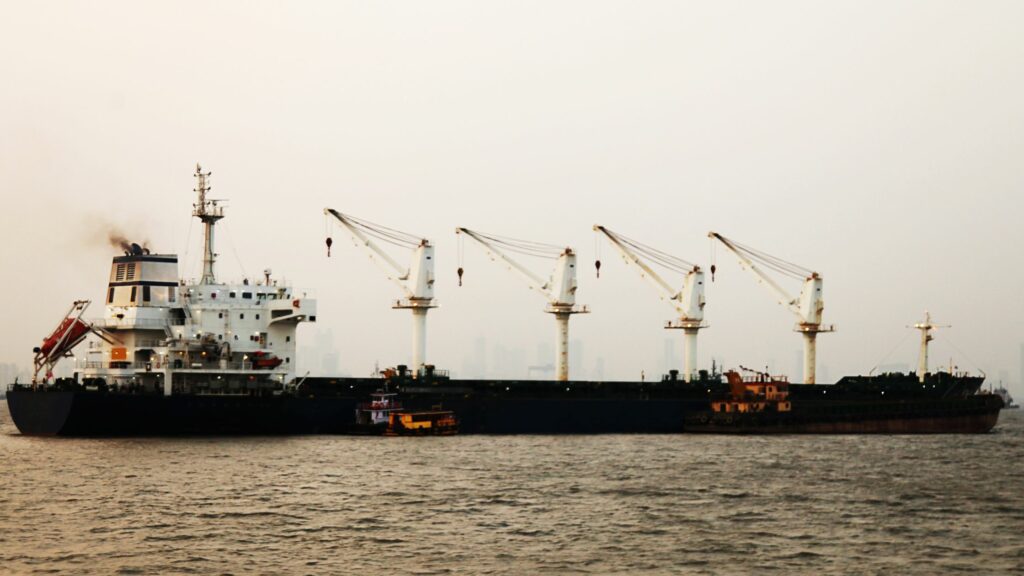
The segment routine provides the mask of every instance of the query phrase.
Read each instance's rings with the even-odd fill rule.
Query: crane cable
[[[676,272],[686,274],[698,267],[690,262],[634,240],[617,233],[611,233],[615,238],[621,242],[633,248],[635,252],[645,257],[653,263],[658,265],[665,269]]]
[[[345,214],[341,214],[355,226],[372,237],[387,243],[400,247],[413,249],[420,245],[423,239],[415,235],[404,232]]]
[[[727,238],[728,243],[744,256],[762,265],[767,268],[775,271],[782,275],[797,279],[802,280],[814,274],[814,271],[799,265],[771,255],[767,253]]]
[[[506,237],[487,234],[475,231],[472,233],[510,251],[525,256],[555,260],[562,254],[564,248],[556,245]]]

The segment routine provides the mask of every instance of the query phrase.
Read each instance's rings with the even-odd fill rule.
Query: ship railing
[[[214,371],[218,370],[241,371],[250,371],[268,374],[286,371],[280,368],[276,369],[255,366],[253,362],[249,361],[220,363],[216,362],[210,363],[198,362],[190,363],[182,361],[180,365],[174,359],[165,361],[136,362],[120,361],[78,361],[75,366],[80,369],[113,370],[139,370],[156,371],[168,368],[176,370],[191,370]]]
[[[108,318],[98,323],[104,327],[109,328],[142,327],[151,328],[162,328],[166,326],[180,326],[185,324],[184,319],[178,318],[152,319],[148,318]]]

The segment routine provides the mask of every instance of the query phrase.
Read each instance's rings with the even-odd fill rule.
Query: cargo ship
[[[388,230],[389,240],[407,240],[415,259],[406,271],[381,252],[376,260],[390,266],[389,275],[407,292],[393,307],[413,311],[413,367],[400,366],[363,378],[300,377],[295,370],[298,327],[317,321],[316,300],[276,279],[268,268],[258,281],[220,282],[215,275],[214,225],[226,215],[218,200],[208,198],[210,173],[197,166],[193,216],[204,224],[203,273],[198,281],[180,280],[177,255],[152,253],[142,245],[125,242],[111,263],[102,319],[87,320],[88,300],[77,301],[35,351],[33,382],[8,385],[7,402],[14,423],[23,435],[108,436],[339,434],[393,433],[398,434],[552,434],[734,432],[872,433],[988,432],[995,425],[1003,402],[998,396],[980,392],[982,377],[946,373],[894,374],[845,378],[835,385],[805,384],[738,386],[735,375],[694,369],[696,333],[703,327],[703,271],[690,268],[683,291],[670,297],[681,317],[666,327],[684,330],[687,346],[684,369],[647,381],[585,381],[568,379],[567,346],[569,317],[590,311],[575,303],[575,254],[570,248],[558,248],[556,273],[546,283],[498,251],[498,239],[461,228],[460,233],[481,242],[492,257],[518,272],[549,299],[547,311],[556,317],[557,380],[457,380],[425,361],[426,312],[433,307],[433,248],[427,240],[403,238]],[[374,250],[371,225],[331,210],[327,211],[350,229],[358,244]],[[74,354],[74,376],[54,379],[54,366]],[[829,330],[809,322],[801,331],[805,335]],[[809,309],[820,317],[821,306],[811,293]],[[813,274],[807,284],[820,294],[820,278]],[[636,245],[616,235],[625,247]]]

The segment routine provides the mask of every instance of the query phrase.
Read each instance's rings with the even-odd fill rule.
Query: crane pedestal
[[[835,332],[834,326],[825,326],[810,324],[798,324],[795,330],[803,335],[804,349],[803,383],[808,384],[816,384],[816,337],[818,333],[825,332]]]
[[[693,380],[696,376],[697,370],[697,338],[699,330],[709,326],[698,320],[681,319],[666,323],[665,329],[678,329],[683,330],[684,334],[683,353],[684,362],[683,371],[684,381],[689,382]]]
[[[589,313],[589,309],[585,306],[571,305],[559,305],[551,304],[545,311],[555,316],[557,333],[555,342],[556,348],[555,352],[556,358],[556,381],[567,381],[569,377],[568,357],[569,335],[569,318],[574,314]]]
[[[395,309],[411,309],[413,319],[412,348],[412,365],[413,377],[416,378],[425,363],[426,353],[426,322],[429,309],[437,307],[434,298],[427,299],[407,299],[397,301],[393,307]]]

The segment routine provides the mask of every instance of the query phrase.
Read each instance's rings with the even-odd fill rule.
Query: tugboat
[[[1014,400],[1007,389],[1000,382],[999,386],[992,389],[992,393],[1002,398],[1004,405],[1004,409],[1019,409],[1020,407]]]
[[[395,411],[390,413],[385,436],[441,436],[454,435],[458,433],[459,424],[453,412],[448,410],[443,410],[438,406],[436,410],[424,411]]]
[[[785,376],[772,376],[767,373],[749,369],[741,366],[740,369],[753,375],[744,377],[736,371],[730,370],[724,373],[728,383],[728,392],[711,399],[710,410],[690,415],[686,418],[685,430],[695,432],[752,432],[762,430],[766,427],[778,426],[792,410],[792,405],[789,399],[789,382]]]
[[[401,404],[397,399],[397,394],[385,391],[379,391],[371,394],[370,402],[361,403],[356,410],[355,421],[351,429],[351,434],[362,435],[384,435],[391,426],[392,414],[400,412],[402,408]]]

